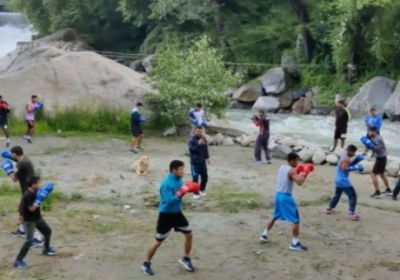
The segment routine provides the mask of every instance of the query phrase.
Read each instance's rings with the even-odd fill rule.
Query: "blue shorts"
[[[294,224],[300,223],[300,219],[296,203],[291,194],[285,193],[281,193],[277,192],[275,198],[275,205],[273,217],[274,219],[286,221],[292,223],[296,223]]]
[[[133,125],[131,128],[131,132],[133,137],[137,137],[141,135],[142,133],[143,135],[143,132],[140,125]]]

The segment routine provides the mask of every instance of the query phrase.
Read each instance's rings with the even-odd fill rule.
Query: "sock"
[[[293,237],[292,242],[293,245],[295,245],[299,243],[299,241],[298,237]]]
[[[42,239],[39,233],[36,231],[34,234],[34,238],[39,241],[43,240]]]
[[[25,231],[24,226],[21,224],[19,227],[19,231],[24,233]]]
[[[268,230],[266,229],[265,228],[262,234],[263,235],[268,236]]]

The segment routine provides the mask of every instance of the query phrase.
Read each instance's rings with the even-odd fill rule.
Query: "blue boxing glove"
[[[203,120],[202,124],[200,124],[204,127],[207,127],[207,121]]]
[[[146,118],[144,116],[140,116],[139,121],[143,123],[146,122]]]
[[[191,121],[193,125],[198,125],[198,123],[197,119],[193,118],[192,117]]]
[[[349,167],[349,171],[355,171],[362,172],[364,169],[362,165],[360,164],[355,164],[357,165],[352,165]]]
[[[13,173],[14,173],[13,167],[13,163],[9,160],[7,159],[2,162],[2,167],[4,171],[5,171],[7,175],[9,175]]]
[[[364,156],[362,155],[357,155],[354,159],[350,164],[351,165],[355,165],[359,163],[363,160],[364,160]]]
[[[53,189],[53,184],[51,183],[46,183],[43,187],[38,190],[36,194],[36,199],[34,203],[34,206],[39,207],[42,202],[49,196]]]
[[[37,102],[36,104],[35,102],[34,109],[36,111],[42,109],[44,105],[43,102]]]
[[[362,143],[363,144],[369,149],[372,149],[374,146],[372,141],[366,136],[362,136],[360,139],[360,140]]]
[[[2,151],[1,156],[5,159],[7,159],[15,161],[12,156],[11,152],[5,149],[5,150]]]

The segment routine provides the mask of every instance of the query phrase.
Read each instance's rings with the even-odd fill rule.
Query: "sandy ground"
[[[344,280],[359,279],[380,280],[399,279],[400,262],[399,258],[400,204],[385,197],[379,200],[371,199],[372,186],[368,176],[355,174],[351,176],[359,195],[359,206],[356,210],[362,219],[357,222],[346,220],[347,205],[345,196],[338,206],[339,213],[329,216],[324,214],[328,199],[333,193],[333,166],[319,166],[303,187],[296,187],[294,195],[299,203],[302,220],[300,241],[309,248],[309,252],[293,252],[288,249],[291,239],[290,225],[279,221],[269,235],[271,240],[268,244],[260,244],[258,238],[272,212],[272,206],[277,170],[283,161],[275,160],[272,165],[252,165],[252,149],[239,147],[210,147],[212,162],[207,196],[200,201],[193,201],[189,195],[185,199],[185,212],[194,230],[193,262],[197,269],[196,273],[187,273],[177,262],[183,252],[183,236],[174,232],[160,249],[153,261],[154,279],[214,279],[218,280],[269,279],[331,279]],[[16,204],[18,200],[18,192],[5,193],[0,198],[1,251],[0,279],[69,279],[86,280],[93,279],[116,280],[145,278],[140,267],[149,244],[153,241],[157,211],[153,204],[157,197],[160,180],[166,175],[169,162],[173,159],[181,159],[188,163],[188,159],[185,155],[185,141],[153,137],[146,140],[142,154],[151,157],[152,171],[146,176],[137,176],[130,168],[131,163],[140,156],[128,154],[126,141],[99,136],[82,138],[41,137],[36,139],[33,145],[24,144],[16,138],[13,144],[21,143],[42,177],[55,183],[57,191],[64,194],[44,216],[53,229],[53,246],[59,250],[59,255],[55,257],[40,256],[40,249],[32,249],[26,259],[30,267],[24,270],[14,269],[11,264],[22,243],[23,239],[9,235],[17,226]],[[186,179],[191,180],[188,167]]]

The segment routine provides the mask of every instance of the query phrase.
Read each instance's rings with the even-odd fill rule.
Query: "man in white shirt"
[[[205,130],[204,127],[208,126],[207,125],[207,122],[206,122],[204,110],[202,109],[202,105],[199,103],[197,103],[194,109],[192,109],[189,111],[188,118],[191,123],[192,129],[190,135],[191,137],[194,136],[195,132],[196,126],[201,125],[203,128],[203,135],[205,134]]]

